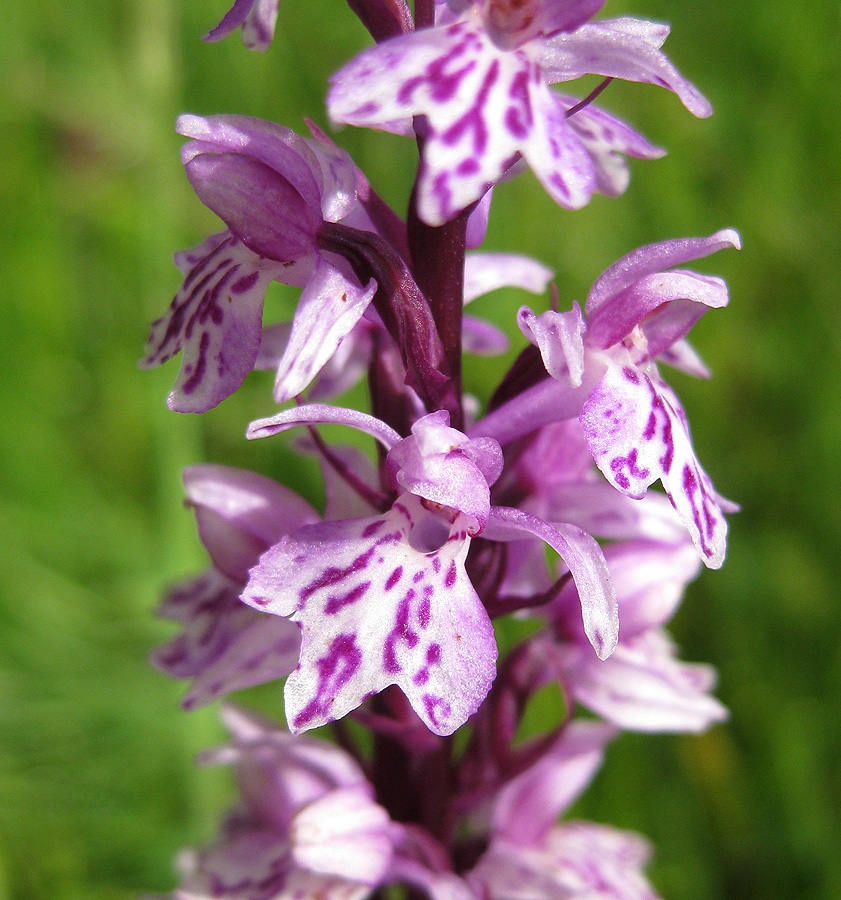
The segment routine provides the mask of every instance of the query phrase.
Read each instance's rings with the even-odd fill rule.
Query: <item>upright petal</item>
[[[723,229],[706,238],[691,238],[670,240],[644,246],[635,250],[623,257],[607,269],[596,281],[589,292],[585,307],[586,313],[589,319],[610,300],[644,277],[710,255],[719,250],[729,247],[740,248],[739,235],[731,229]]]
[[[659,85],[673,91],[689,111],[699,117],[707,117],[713,112],[710,104],[691,83],[683,77],[660,50],[645,22],[627,18],[589,22],[572,33],[562,33],[544,42],[540,49],[540,62],[549,83],[570,80],[591,74]]]

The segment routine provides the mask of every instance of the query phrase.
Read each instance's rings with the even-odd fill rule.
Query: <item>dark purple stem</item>
[[[404,0],[348,0],[348,4],[352,11],[357,15],[377,43],[413,30],[412,16],[408,6]]]
[[[439,227],[428,226],[416,214],[416,186],[410,205],[407,223],[412,272],[417,283],[427,300],[444,347],[444,352],[459,401],[458,415],[450,420],[454,428],[463,428],[463,417],[460,404],[464,270],[468,211],[461,212],[455,219]]]
[[[318,235],[318,242],[321,249],[339,254],[348,261],[363,284],[373,277],[378,286],[373,302],[387,330],[399,347],[406,370],[406,383],[416,391],[429,411],[444,409],[449,411],[452,423],[461,422],[460,396],[455,381],[450,375],[443,345],[429,304],[399,255],[382,237],[371,232],[358,230],[338,223],[324,222]]]

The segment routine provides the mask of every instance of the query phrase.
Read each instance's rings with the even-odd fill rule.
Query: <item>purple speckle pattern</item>
[[[612,365],[583,407],[580,418],[590,450],[596,463],[611,483],[628,496],[640,499],[655,480],[661,480],[669,499],[681,518],[704,562],[711,568],[718,568],[724,560],[727,525],[711,482],[695,457],[684,413],[676,397],[651,366],[649,372],[632,365]]]
[[[425,554],[411,545],[412,530],[428,526],[427,518],[443,515],[424,506],[418,497],[406,494],[382,517],[329,522],[301,528],[262,555],[241,599],[264,610],[292,618],[301,628],[302,643],[299,666],[287,680],[285,697],[289,726],[297,732],[340,718],[372,694],[397,683],[426,724],[438,734],[450,734],[475,711],[488,692],[495,673],[496,646],[490,621],[463,568],[470,542],[463,515],[448,523],[449,536],[437,550]]]
[[[567,123],[566,110],[546,85],[540,66],[527,45],[509,52],[495,45],[476,18],[469,17],[463,21],[402,36],[366,51],[337,74],[327,101],[331,116],[338,121],[393,130],[395,122],[421,115],[425,117],[423,165],[419,182],[419,214],[427,223],[438,226],[481,197],[490,185],[498,181],[518,154],[524,156],[553,197],[564,206],[576,208],[587,203],[595,185],[593,163],[573,128]]]
[[[147,368],[159,365],[183,352],[181,369],[168,402],[171,409],[182,412],[203,412],[213,407],[238,389],[256,361],[261,336],[263,300],[268,283],[278,274],[278,264],[261,258],[245,247],[229,233],[212,236],[201,246],[177,255],[175,259],[185,276],[183,283],[164,316],[154,322],[141,366]]]

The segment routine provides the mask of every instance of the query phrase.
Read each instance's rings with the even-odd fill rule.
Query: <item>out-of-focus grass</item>
[[[188,0],[87,0],[72,6],[8,4],[0,43],[3,326],[0,330],[0,539],[4,557],[0,618],[0,898],[124,898],[172,887],[172,858],[179,847],[209,838],[228,791],[225,773],[193,771],[191,756],[220,737],[213,710],[184,714],[176,708],[181,689],[147,668],[146,653],[172,630],[150,617],[161,585],[205,564],[181,501],[180,468],[204,458],[292,477],[292,458],[279,440],[248,444],[241,438],[246,422],[268,412],[268,378],[253,377],[240,395],[200,420],[168,413],[163,403],[175,371],[143,373],[135,368],[150,320],[161,313],[178,282],[170,253],[202,239],[215,225],[182,178],[172,123],[180,110],[257,114],[300,129],[305,114],[324,124],[323,95],[326,77],[365,43],[365,35],[339,0],[282,4],[280,35],[267,56],[248,54],[235,39],[210,47],[197,41],[226,5]],[[716,373],[711,384],[673,377],[689,411],[699,455],[721,491],[741,502],[725,567],[694,584],[673,629],[688,658],[714,662],[733,721],[700,738],[624,736],[610,752],[605,769],[578,808],[580,814],[645,832],[658,848],[651,875],[665,897],[834,900],[841,895],[841,847],[839,573],[840,546],[839,217],[839,15],[836,3],[812,3],[808,14],[787,3],[641,0],[605,8],[671,21],[670,56],[711,97],[717,116],[696,123],[669,94],[645,86],[613,85],[603,101],[671,151],[664,161],[635,165],[629,194],[573,214],[557,210],[528,175],[497,191],[488,245],[535,254],[556,267],[562,305],[579,298],[606,265],[639,243],[736,226],[746,246],[701,265],[729,278],[733,306],[702,321],[695,342]],[[411,142],[346,129],[337,136],[388,199],[402,207],[414,163]],[[509,326],[522,297],[512,292],[477,302],[476,313]],[[497,374],[497,364],[476,363],[467,385],[482,397]],[[311,469],[294,476],[315,499],[319,492]]]

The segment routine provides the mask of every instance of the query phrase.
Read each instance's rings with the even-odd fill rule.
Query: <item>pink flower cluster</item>
[[[287,407],[249,425],[251,440],[299,429],[297,450],[321,461],[327,501],[322,512],[270,477],[216,465],[196,465],[185,472],[186,494],[212,565],[207,572],[171,590],[159,613],[181,624],[181,632],[153,655],[159,669],[192,682],[183,704],[191,709],[247,687],[283,679],[287,732],[233,705],[222,708],[232,742],[204,759],[233,765],[242,795],[212,848],[185,855],[179,898],[360,900],[392,884],[442,900],[637,900],[656,896],[641,872],[650,850],[641,838],[599,824],[557,821],[598,770],[606,746],[621,730],[698,732],[726,718],[709,667],[682,663],[664,629],[702,563],[716,569],[724,560],[729,502],[718,495],[694,453],[684,410],[657,365],[709,375],[685,337],[702,314],[729,301],[725,282],[681,267],[739,242],[736,232],[654,243],[629,253],[596,279],[584,305],[562,312],[542,299],[554,273],[526,256],[481,252],[494,184],[529,167],[560,206],[578,209],[596,192],[618,196],[628,184],[626,157],[653,158],[662,152],[591,102],[615,78],[666,86],[695,116],[709,115],[709,104],[662,54],[668,27],[630,18],[593,20],[601,0],[416,0],[414,15],[403,0],[348,0],[377,43],[334,76],[326,104],[333,120],[414,135],[421,151],[406,219],[386,205],[348,155],[315,127],[307,138],[276,124],[238,116],[180,117],[185,172],[200,200],[221,218],[225,229],[175,259],[185,278],[166,314],[153,325],[144,366],[157,366],[181,352],[181,369],[168,403],[177,412],[206,412],[235,392],[253,369],[274,371],[274,402]],[[472,299],[506,286],[530,291],[542,313],[524,306],[516,317],[526,345],[483,408],[460,387],[463,355],[507,350],[507,336],[463,310]],[[241,25],[246,46],[267,49],[279,14],[277,0],[239,0],[207,39],[220,39]],[[558,684],[566,701],[559,725],[525,743],[514,741],[529,699],[546,684]],[[302,289],[291,322],[263,323],[263,300],[272,280]],[[534,624],[531,634],[499,661],[494,624],[513,614]],[[320,425],[345,425],[372,439],[370,454],[322,438]],[[371,411],[327,404],[367,377]],[[550,87],[588,74],[606,79],[582,101]],[[301,734],[331,724],[338,744]],[[452,735],[469,722],[469,733],[456,754]]]

